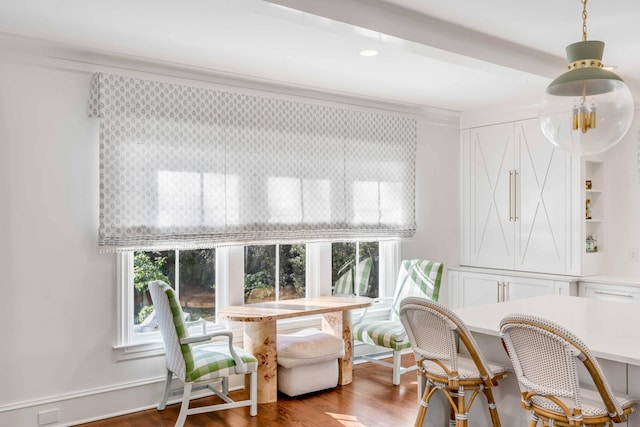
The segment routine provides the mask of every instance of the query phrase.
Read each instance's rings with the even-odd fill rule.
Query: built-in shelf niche
[[[584,210],[585,222],[585,234],[584,251],[588,254],[600,253],[604,251],[604,190],[604,166],[602,162],[586,160],[585,163],[585,194],[584,198],[585,202]],[[590,241],[590,237],[595,237],[593,246],[594,250],[592,252]],[[587,213],[587,205],[589,209]]]

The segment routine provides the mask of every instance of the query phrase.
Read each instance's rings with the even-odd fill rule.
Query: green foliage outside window
[[[147,252],[135,252],[134,257],[134,286],[135,292],[134,299],[136,302],[134,312],[134,317],[137,321],[135,323],[142,323],[149,314],[153,312],[153,308],[148,291],[148,284],[155,280],[161,280],[170,284],[170,280],[162,270],[167,261],[167,257],[163,256],[157,256],[151,257]]]
[[[305,296],[306,292],[306,261],[305,259],[306,249],[305,245],[280,245],[280,272],[279,291],[281,300],[287,299],[300,298]]]
[[[275,288],[276,280],[276,274],[279,274],[279,300],[304,297],[306,292],[305,273],[306,268],[305,253],[305,244],[297,245],[279,245],[245,246],[245,264],[244,297],[245,303],[250,303],[275,300],[276,296]],[[279,251],[279,266],[276,266],[276,251],[277,247]]]

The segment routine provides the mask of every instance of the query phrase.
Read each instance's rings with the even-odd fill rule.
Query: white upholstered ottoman
[[[314,329],[305,329],[293,334],[277,334],[278,390],[286,395],[294,396],[335,387],[338,382],[338,358],[344,357],[344,343],[342,339],[333,335]]]

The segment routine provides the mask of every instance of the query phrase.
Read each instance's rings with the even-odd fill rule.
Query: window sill
[[[137,343],[133,343],[113,346],[113,349],[116,355],[116,362],[132,360],[143,358],[155,357],[160,356],[165,354],[164,346],[162,340]]]

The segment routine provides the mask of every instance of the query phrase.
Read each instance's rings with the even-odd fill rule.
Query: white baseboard
[[[7,404],[0,403],[0,426],[15,427],[66,427],[132,413],[157,407],[164,388],[164,374],[163,376],[63,394],[42,398]],[[289,333],[307,327],[321,327],[320,316],[311,316],[300,322],[289,322],[285,321],[278,324],[278,333]],[[235,376],[230,378],[230,390],[241,388],[245,385],[242,376]],[[237,345],[242,345],[242,334],[240,329],[235,335]],[[179,380],[174,380],[172,388],[181,388],[182,384]],[[181,399],[179,394],[168,403],[177,403]],[[155,353],[150,356],[156,357]]]
[[[0,426],[23,427],[66,427],[132,413],[157,407],[164,388],[164,375],[163,377],[134,382],[69,394],[0,406]],[[230,389],[243,388],[243,380],[241,376],[235,376],[230,379]],[[168,403],[176,403],[180,401],[180,393],[173,398]],[[173,385],[181,387],[183,383],[174,379]]]

